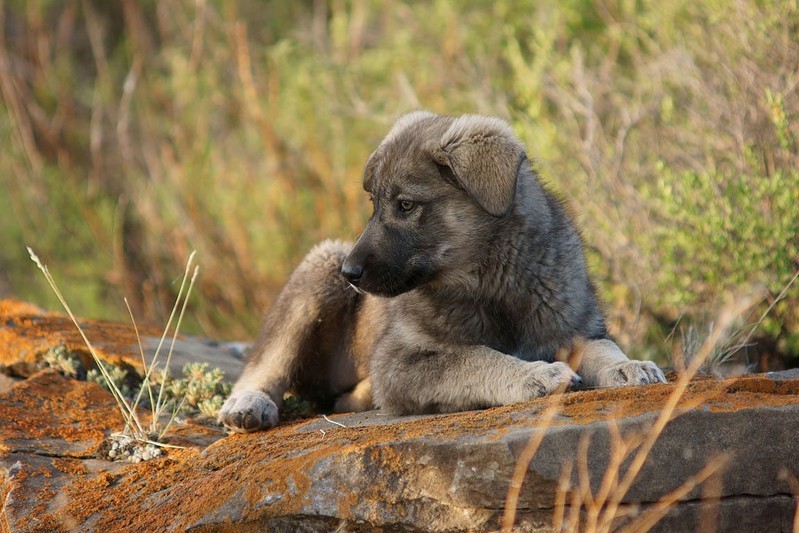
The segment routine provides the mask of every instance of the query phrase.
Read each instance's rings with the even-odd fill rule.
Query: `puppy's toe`
[[[559,389],[564,389],[581,383],[582,379],[575,373],[571,369],[568,365],[562,362],[549,363],[541,362],[531,362],[526,384],[531,397],[541,397],[552,393]]]
[[[273,427],[278,423],[278,409],[275,403],[267,394],[260,391],[244,391],[231,395],[226,401],[220,410],[218,420],[233,432],[252,432]]]
[[[650,361],[643,361],[644,365],[643,365],[648,381],[646,382],[650,384],[655,383],[666,383],[666,379],[664,374],[660,368],[654,363]]]
[[[602,379],[599,385],[609,387],[635,385],[642,385],[656,383],[665,383],[666,381],[662,371],[658,368],[656,364],[650,361],[639,361],[635,360],[616,364],[608,368],[603,372]]]

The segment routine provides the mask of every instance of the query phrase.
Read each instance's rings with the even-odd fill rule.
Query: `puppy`
[[[585,263],[581,239],[558,199],[544,189],[527,161],[525,150],[508,125],[500,119],[474,115],[455,117],[416,111],[400,118],[367,161],[362,182],[375,210],[355,245],[326,240],[312,250],[291,276],[267,317],[242,374],[218,417],[231,431],[255,431],[276,425],[284,392],[290,387],[304,397],[334,403],[335,411],[357,411],[377,407],[395,414],[452,412],[514,403],[549,394],[560,387],[581,382],[592,388],[665,382],[662,371],[652,362],[629,360],[610,338]],[[580,361],[576,373],[555,355],[575,351]]]

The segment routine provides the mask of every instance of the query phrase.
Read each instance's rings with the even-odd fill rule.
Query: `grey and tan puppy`
[[[363,184],[374,206],[373,214],[356,245],[327,241],[315,247],[295,270],[268,315],[242,375],[218,417],[232,431],[254,431],[276,425],[284,392],[291,388],[303,396],[334,400],[336,411],[365,410],[375,406],[396,414],[447,412],[507,404],[542,396],[581,379],[586,386],[638,385],[665,381],[662,372],[651,362],[629,360],[608,336],[595,292],[588,277],[580,237],[558,200],[544,189],[526,159],[524,148],[507,124],[499,119],[473,115],[454,117],[415,112],[400,118],[366,163]],[[578,373],[554,358],[562,351],[580,351]]]

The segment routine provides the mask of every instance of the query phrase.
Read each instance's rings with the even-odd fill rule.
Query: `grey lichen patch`
[[[133,463],[137,463],[159,457],[163,455],[163,449],[155,444],[138,440],[128,435],[120,433],[115,433],[110,435],[105,446],[101,451],[101,458],[113,461],[121,461]]]

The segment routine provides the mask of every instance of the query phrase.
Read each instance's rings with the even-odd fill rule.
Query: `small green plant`
[[[189,282],[189,277],[195,253],[191,253],[188,259],[181,284],[173,308],[153,357],[148,366],[144,353],[137,326],[129,306],[128,310],[137,336],[140,353],[145,373],[142,385],[134,400],[130,400],[122,383],[125,377],[126,371],[104,363],[87,337],[48,269],[29,246],[28,251],[31,258],[44,275],[48,283],[77,329],[88,349],[96,365],[97,374],[92,374],[92,379],[100,382],[111,392],[125,421],[122,431],[111,435],[109,439],[111,443],[108,457],[112,459],[121,459],[135,462],[160,455],[161,448],[174,447],[163,442],[164,436],[173,422],[180,406],[175,409],[167,423],[161,424],[161,416],[165,413],[169,399],[165,392],[167,379],[162,379],[156,394],[150,377],[157,371],[158,358],[179,307],[180,311],[175,324],[172,340],[166,357],[165,368],[168,368],[177,336],[199,268],[195,266]],[[145,391],[149,397],[152,413],[149,427],[142,423],[136,411]],[[57,353],[50,358],[56,362],[60,361]],[[62,353],[61,360],[65,359]]]
[[[208,418],[214,419],[231,390],[232,384],[224,380],[224,372],[217,368],[210,368],[208,363],[195,362],[185,364],[182,370],[183,378],[172,379],[166,369],[160,370],[151,376],[151,384],[157,386],[164,382],[165,392],[163,397],[166,412],[178,410],[179,414],[190,416],[199,413]],[[132,388],[128,370],[117,365],[105,365],[110,382],[96,367],[85,372],[81,360],[62,343],[48,349],[42,356],[41,366],[55,370],[63,375],[96,383],[110,391],[114,388],[118,389],[126,400],[134,402],[142,388],[142,382]],[[294,398],[289,398],[288,403],[290,412],[296,411],[295,418],[310,410],[310,404]],[[146,395],[142,395],[142,405],[146,404]]]
[[[280,417],[282,421],[290,421],[312,417],[314,411],[310,402],[294,395],[287,395],[283,400],[283,406],[280,412]]]
[[[132,392],[126,381],[128,375],[128,371],[118,366],[112,365],[108,365],[107,369],[108,377],[108,381],[102,373],[96,369],[90,369],[87,373],[86,380],[100,385],[110,391],[113,388],[117,388],[127,400],[132,398]]]
[[[53,369],[66,376],[75,378],[82,374],[83,370],[83,366],[80,360],[72,354],[72,352],[63,343],[49,348],[42,356],[42,362],[43,366]]]
[[[231,384],[224,381],[224,373],[218,368],[210,369],[208,363],[193,362],[185,364],[182,370],[183,378],[171,378],[168,372],[162,372],[158,377],[158,382],[163,383],[166,391],[164,398],[168,409],[176,410],[183,414],[191,414],[197,411],[209,418],[215,418],[224,401],[230,393]]]

